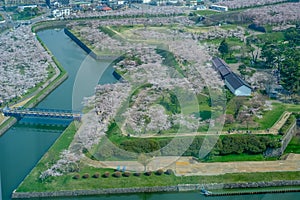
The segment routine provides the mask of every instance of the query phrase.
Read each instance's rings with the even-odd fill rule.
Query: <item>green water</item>
[[[66,70],[70,77],[36,107],[42,108],[65,109],[72,109],[77,110],[81,108],[81,101],[83,96],[88,96],[93,94],[95,85],[99,82],[102,84],[116,81],[112,75],[113,68],[106,68],[110,62],[108,61],[95,62],[94,60],[86,58],[86,54],[60,30],[46,30],[38,33],[39,36]],[[62,132],[65,127],[54,127],[36,126],[17,123],[0,138],[0,200],[6,200],[10,199],[11,193],[21,182]],[[80,197],[56,198],[54,199],[72,200],[76,199],[85,200],[142,200],[152,200],[156,199],[163,200],[175,200],[218,199],[243,199],[247,198],[252,199],[269,200],[278,199],[283,200],[296,199],[300,199],[300,193],[273,194],[217,197],[204,197],[198,192],[185,192],[183,193],[160,193],[140,194],[118,195],[103,195],[95,197]]]
[[[65,35],[62,30],[46,30],[38,33],[38,35],[43,41],[62,65],[68,73],[68,79],[64,82],[40,103],[37,107],[49,109],[71,109],[78,110],[82,107],[81,102],[83,96],[89,96],[93,94],[95,85],[99,82],[99,77],[101,83],[111,83],[117,81],[112,75],[113,68],[106,68],[110,63],[109,61],[97,62],[92,59],[88,58],[84,51],[80,48]],[[0,194],[0,199],[10,199],[12,191],[16,188],[35,165],[42,156],[49,148],[63,131],[66,127],[53,127],[37,126],[25,124],[21,121],[8,130],[4,135],[0,137],[0,169],[1,175],[0,183],[1,187]],[[85,79],[83,84],[81,79]],[[73,86],[75,81],[77,85]],[[76,73],[80,70],[80,74]]]

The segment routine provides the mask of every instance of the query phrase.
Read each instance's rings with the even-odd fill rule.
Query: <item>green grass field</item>
[[[111,26],[110,28],[120,33],[122,33],[129,30],[131,31],[135,29],[142,28],[145,26],[141,25],[124,25],[122,26]]]
[[[164,174],[160,176],[153,174],[150,176],[142,175],[138,177],[132,175],[129,177],[123,177],[117,178],[112,176],[113,169],[96,168],[82,165],[80,172],[72,173],[57,177],[50,177],[43,181],[42,182],[39,178],[40,173],[46,170],[48,165],[55,163],[59,158],[59,152],[68,148],[73,139],[76,130],[76,126],[73,122],[64,132],[39,162],[36,166],[17,189],[18,192],[33,192],[31,191],[39,192],[46,191],[69,190],[89,189],[110,188],[138,187],[161,186],[165,186],[181,184],[212,183],[250,182],[280,180],[297,180],[300,175],[300,172],[252,173],[238,173],[213,176],[197,176],[177,177],[174,175],[168,175]],[[245,161],[250,159],[253,160],[266,160],[260,155],[246,155],[243,154],[239,155],[230,155],[222,157],[215,156],[212,160],[206,162],[223,162],[236,160]],[[111,174],[108,178],[101,177],[97,178],[91,178],[96,173],[100,173],[102,175],[107,171]],[[89,174],[89,178],[81,178],[85,173]],[[78,180],[73,178],[76,173],[80,175]],[[299,145],[299,139],[292,144]],[[274,160],[271,158],[267,160]]]
[[[260,124],[260,129],[264,130],[265,129],[272,127],[279,119],[282,114],[283,114],[285,110],[285,106],[283,104],[277,103],[273,103],[273,109],[269,111],[265,111],[263,118],[254,120]]]
[[[277,158],[276,157],[272,158],[264,158],[262,154],[258,154],[254,155],[246,154],[242,153],[244,154],[233,154],[221,156],[213,156],[203,161],[206,162],[228,162],[245,161],[262,161],[277,160]]]
[[[195,11],[193,12],[199,15],[205,15],[203,16],[209,15],[218,14],[219,12],[211,10],[197,10],[199,11]]]
[[[300,136],[298,135],[296,136],[294,136],[287,147],[285,151],[285,153],[295,153],[300,154]]]
[[[276,41],[277,42],[284,41],[284,36],[283,32],[271,32],[269,33],[261,34],[257,35],[257,38],[262,40],[263,41],[268,42],[272,42]],[[261,44],[257,44],[258,46]]]
[[[46,191],[69,190],[87,190],[109,188],[129,188],[134,187],[169,186],[180,184],[193,184],[216,183],[250,182],[285,180],[297,180],[300,175],[300,172],[280,172],[272,173],[274,172],[264,173],[237,173],[214,176],[189,176],[177,177],[174,175],[168,175],[164,174],[159,176],[154,174],[150,176],[142,175],[138,177],[132,175],[129,177],[121,177],[117,178],[112,176],[113,170],[109,169],[98,169],[90,167],[86,167],[80,171],[80,178],[75,180],[73,176],[78,173],[73,173],[66,175],[57,177],[53,177],[45,181],[46,182],[35,181],[33,174],[30,174],[31,182],[27,178],[17,190],[17,192],[42,192]],[[111,172],[108,178],[101,177],[97,178],[91,178],[96,173],[103,175],[105,171]],[[81,178],[84,173],[89,174],[90,178]]]

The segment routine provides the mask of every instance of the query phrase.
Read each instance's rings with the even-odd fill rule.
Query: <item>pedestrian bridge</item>
[[[71,120],[75,120],[80,121],[81,119],[81,112],[78,112],[69,110],[49,109],[28,108],[13,108],[5,107],[2,111],[4,115],[5,116],[14,117],[18,119],[18,120],[25,117],[43,118],[62,119]]]

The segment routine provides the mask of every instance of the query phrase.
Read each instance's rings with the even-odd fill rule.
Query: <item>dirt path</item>
[[[200,163],[196,161],[190,157],[181,157],[181,158],[172,156],[166,157],[157,157],[153,158],[151,162],[147,166],[147,170],[151,170],[154,171],[158,169],[171,169],[175,171],[176,175],[180,176],[207,175],[219,175],[229,173],[259,172],[271,172],[294,171],[300,171],[300,154],[290,154],[285,160],[271,161],[255,161],[233,162],[224,162],[204,163]],[[96,161],[85,158],[84,160],[88,165],[96,167],[100,167],[118,169],[116,168],[122,169],[125,167],[126,170],[133,171],[144,171],[144,166],[136,161]]]
[[[177,175],[183,175],[187,176],[196,175],[217,175],[229,173],[239,173],[248,172],[246,173],[255,172],[271,172],[294,171],[300,171],[300,155],[294,154],[292,159],[281,160],[275,161],[254,161],[234,162],[230,162],[208,163],[199,163],[191,164],[184,166],[180,165],[176,165],[176,169],[175,170]]]
[[[175,133],[167,135],[167,134],[158,135],[156,134],[145,134],[137,136],[133,135],[131,135],[131,137],[142,138],[151,138],[156,137],[156,138],[175,137],[199,136],[212,135],[220,135],[239,134],[249,134],[246,130],[236,131],[229,133],[227,131],[215,132],[195,132],[179,133]],[[272,134],[277,135],[279,130],[284,124],[290,115],[292,113],[290,112],[285,111],[281,116],[277,122],[268,130],[270,131],[264,130],[251,130],[251,134]],[[123,131],[123,126],[122,129]]]
[[[33,98],[33,97],[34,96],[30,97],[26,99],[25,99],[18,103],[13,105],[13,106],[10,107],[13,108],[22,107],[24,105]]]
[[[5,121],[5,118],[3,114],[1,112],[0,114],[0,123],[1,125],[4,119]]]
[[[281,117],[270,129],[270,133],[275,134],[277,134],[279,130],[284,124],[288,118],[291,114],[291,112],[287,112],[285,111]]]

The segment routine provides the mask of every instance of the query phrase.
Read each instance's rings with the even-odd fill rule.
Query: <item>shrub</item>
[[[165,174],[170,175],[172,175],[174,173],[172,169],[167,169],[165,173]]]
[[[103,175],[104,178],[108,178],[110,174],[110,173],[106,171]]]
[[[121,175],[121,172],[117,171],[115,172],[114,172],[113,176],[117,178],[121,177],[122,173]]]
[[[136,172],[135,171],[134,176],[135,176],[139,177],[141,174],[142,173]]]
[[[295,115],[290,115],[283,126],[278,130],[278,133],[281,135],[285,135],[289,130],[291,126],[296,120],[296,119]]]
[[[264,32],[265,34],[266,30],[263,26],[260,26],[256,24],[251,24],[247,27],[250,29],[252,29],[256,31],[263,32]]]
[[[87,173],[86,173],[81,177],[86,179],[87,178],[89,178],[89,174]]]
[[[150,171],[146,171],[148,172],[145,172],[146,177],[147,176],[151,176],[152,172]]]
[[[156,172],[156,175],[161,175],[165,172],[161,169],[158,169]]]
[[[129,172],[124,172],[123,175],[124,177],[128,177],[132,174]]]
[[[97,171],[93,176],[93,178],[99,178],[100,176],[100,175]]]
[[[79,179],[81,177],[79,176],[81,175],[77,174],[73,176],[73,179]]]

